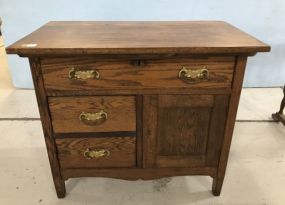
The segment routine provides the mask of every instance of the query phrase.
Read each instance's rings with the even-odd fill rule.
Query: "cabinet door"
[[[144,141],[143,146],[143,163],[144,167],[190,167],[213,166],[217,166],[224,134],[225,124],[227,113],[228,101],[229,97],[226,95],[145,95],[143,101],[143,121],[144,125],[143,132]]]

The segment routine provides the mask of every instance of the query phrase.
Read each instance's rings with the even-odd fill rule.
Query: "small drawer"
[[[81,92],[94,91],[113,91],[123,90],[134,91],[146,89],[163,89],[167,88],[174,89],[186,88],[193,89],[197,88],[212,89],[220,89],[231,88],[232,79],[235,62],[235,57],[208,57],[200,58],[195,58],[181,59],[141,60],[138,65],[131,64],[132,60],[118,61],[107,61],[97,62],[91,58],[88,60],[81,60],[77,58],[72,58],[63,60],[42,59],[42,69],[45,87],[48,95],[58,95],[66,93],[79,94]]]
[[[53,128],[55,133],[67,133],[90,132],[105,132],[128,131],[136,131],[136,123],[135,100],[135,96],[92,96],[88,97],[49,97],[49,105],[52,121]]]
[[[87,138],[70,138],[56,139],[56,145],[57,143],[59,161],[62,168],[88,168],[105,167],[103,168],[112,167],[136,167],[135,140],[135,136],[133,137],[109,137]]]

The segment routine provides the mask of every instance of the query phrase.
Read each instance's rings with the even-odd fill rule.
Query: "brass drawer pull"
[[[88,113],[82,112],[79,117],[79,120],[85,124],[90,125],[96,125],[101,124],[107,120],[107,113],[103,110],[99,111],[101,112],[92,113]]]
[[[86,159],[90,159],[97,158],[106,157],[110,155],[110,151],[105,149],[91,150],[93,149],[87,148],[84,152],[84,154],[83,154]]]
[[[178,77],[182,80],[187,83],[191,83],[198,82],[203,80],[207,80],[209,77],[209,71],[204,67],[201,69],[199,69],[193,70],[183,66],[179,73]]]
[[[89,79],[99,79],[100,75],[98,71],[96,70],[86,70],[80,71],[82,70],[76,70],[75,68],[71,68],[71,70],[69,72],[69,78],[72,79],[76,79],[76,80],[80,79],[84,80]]]

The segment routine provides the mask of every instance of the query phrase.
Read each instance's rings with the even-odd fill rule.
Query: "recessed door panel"
[[[160,108],[158,120],[159,120],[158,127],[158,152],[159,156],[181,156],[202,155],[206,152],[206,148],[208,132],[208,128],[210,116],[210,108],[204,108],[174,107],[169,108]]]
[[[228,96],[216,95],[160,95],[156,96],[145,96],[144,101],[144,121],[145,125],[144,132],[144,167],[189,167],[208,166],[216,165],[220,150],[226,116],[228,100]],[[153,117],[148,118],[149,115]]]

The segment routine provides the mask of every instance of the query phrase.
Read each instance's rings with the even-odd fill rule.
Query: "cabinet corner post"
[[[232,90],[229,103],[228,114],[225,129],[224,136],[221,153],[217,169],[216,174],[213,179],[212,191],[213,195],[218,196],[220,195],[226,170],[228,159],[233,132],[236,118],[237,111],[240,97],[244,74],[246,66],[247,58],[247,56],[237,56],[235,65],[233,82],[232,85]]]

